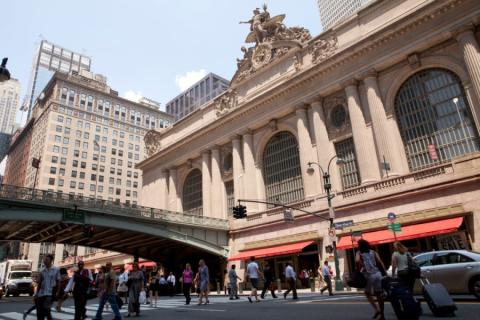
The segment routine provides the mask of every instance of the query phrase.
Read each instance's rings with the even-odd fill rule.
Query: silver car
[[[419,254],[413,258],[421,268],[422,277],[426,278],[432,283],[442,283],[451,294],[473,294],[480,300],[480,253],[463,250],[445,250],[443,251],[436,251]],[[415,289],[416,292],[421,292],[418,280]]]

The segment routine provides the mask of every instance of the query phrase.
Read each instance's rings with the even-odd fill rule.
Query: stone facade
[[[231,220],[230,255],[247,250],[311,239],[317,246],[317,259],[330,258],[325,249],[332,241],[329,235],[328,209],[320,171],[308,169],[308,162],[317,162],[326,170],[328,161],[352,139],[348,147],[352,155],[351,168],[341,169],[335,164],[330,168],[336,213],[336,221],[353,220],[354,225],[339,236],[346,236],[352,231],[386,230],[387,212],[395,212],[403,224],[413,224],[456,216],[464,217],[462,228],[472,249],[480,251],[480,206],[478,134],[480,123],[480,57],[477,28],[480,21],[480,2],[472,0],[403,0],[399,1],[378,1],[359,12],[356,16],[337,25],[326,32],[292,47],[253,73],[236,74],[226,95],[235,94],[235,103],[217,104],[231,100],[221,97],[159,135],[160,146],[155,153],[138,165],[143,171],[142,205],[182,211],[184,202],[195,195],[183,184],[194,168],[202,172],[202,215],[228,219],[233,199],[266,199],[271,193],[267,167],[270,163],[265,150],[286,132],[297,140],[299,173],[302,183],[303,197],[289,204],[317,215],[294,211],[295,223],[284,223],[283,209],[270,208],[263,204],[247,203],[248,219]],[[400,122],[400,89],[414,76],[432,70],[440,70],[458,80],[459,95],[466,107],[464,123],[471,123],[463,137],[475,146],[442,162],[438,143],[432,150],[422,149],[429,165],[416,165],[417,159],[410,146],[406,124]],[[351,255],[348,251],[340,251],[340,269],[345,273]],[[262,43],[257,43],[255,47],[243,50],[248,60],[248,50],[256,51]],[[464,128],[460,120],[460,126],[446,125],[453,131]],[[433,249],[429,241],[417,249]],[[233,181],[233,194],[224,186]],[[347,169],[359,180],[346,177]],[[297,261],[300,256],[285,257]],[[231,172],[225,170],[231,163]],[[457,104],[458,117],[462,117]]]

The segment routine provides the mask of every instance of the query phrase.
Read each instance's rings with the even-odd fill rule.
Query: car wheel
[[[469,288],[471,293],[478,299],[480,299],[480,276],[475,276],[477,277],[472,278],[470,282]]]

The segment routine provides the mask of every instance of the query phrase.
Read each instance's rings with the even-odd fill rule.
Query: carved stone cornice
[[[318,39],[309,44],[308,48],[308,52],[310,52],[312,57],[312,63],[317,64],[327,59],[331,56],[334,55],[338,48],[338,41],[337,36],[334,34],[324,38]]]
[[[353,86],[357,87],[358,85],[358,80],[354,78],[353,78],[346,80],[340,83],[342,84],[340,84],[343,88],[347,88]]]
[[[452,31],[452,36],[458,40],[459,39],[465,35],[468,34],[473,34],[475,30],[475,26],[473,23],[469,23],[467,24],[462,26]]]
[[[368,70],[363,72],[358,76],[365,81],[365,80],[373,78],[378,78],[378,73],[376,69],[372,68]]]
[[[216,109],[216,113],[217,117],[220,117],[230,112],[237,107],[238,103],[238,99],[236,91],[232,89],[229,90],[222,94],[214,100],[214,108]]]

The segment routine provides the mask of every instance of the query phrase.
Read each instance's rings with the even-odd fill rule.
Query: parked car
[[[451,294],[473,294],[478,299],[480,299],[480,253],[464,250],[445,250],[441,251],[435,251],[418,254],[414,258],[415,261],[421,268],[422,277],[427,278],[431,283],[442,283]],[[422,293],[420,281],[416,281],[414,293]],[[391,266],[387,272],[391,276]]]

